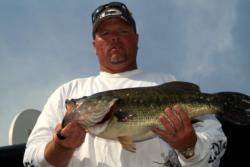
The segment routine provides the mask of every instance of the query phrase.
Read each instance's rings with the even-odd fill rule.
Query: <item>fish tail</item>
[[[225,112],[219,113],[217,114],[218,118],[235,124],[240,125],[250,125],[250,97],[244,94],[239,93],[235,92],[220,92],[222,93],[217,93],[222,109]]]

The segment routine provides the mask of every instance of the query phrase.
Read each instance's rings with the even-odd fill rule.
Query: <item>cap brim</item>
[[[130,24],[127,19],[120,15],[115,15],[117,16],[113,15],[111,16],[107,16],[101,19],[100,19],[93,24],[93,30],[92,28],[93,35],[93,37],[101,23],[106,20],[113,18],[119,18],[125,21],[126,23]]]

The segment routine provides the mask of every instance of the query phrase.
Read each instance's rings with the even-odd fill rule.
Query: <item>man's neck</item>
[[[101,68],[100,71],[101,71],[113,74],[117,73],[121,73],[130,71],[138,69],[137,66],[133,66],[133,67],[122,69],[115,69],[105,68]]]

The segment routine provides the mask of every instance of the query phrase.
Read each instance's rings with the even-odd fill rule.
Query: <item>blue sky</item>
[[[0,146],[8,144],[8,133],[10,124],[16,114],[27,109],[36,109],[41,111],[49,95],[60,85],[72,79],[98,74],[98,64],[92,44],[90,14],[101,3],[110,2],[105,0],[0,0],[0,84]],[[155,1],[149,0],[128,0],[124,1],[132,12],[136,21],[140,40],[139,42],[138,63],[140,68],[146,71],[156,71],[174,74],[177,79],[196,83],[200,86],[202,91],[212,93],[220,91],[238,91],[250,95],[250,46],[250,23],[249,19],[250,13],[250,1],[246,0],[174,0],[159,0]]]

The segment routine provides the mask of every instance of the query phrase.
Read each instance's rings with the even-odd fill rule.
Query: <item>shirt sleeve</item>
[[[39,166],[37,167],[44,166],[49,167],[51,166],[46,160],[44,156],[44,151],[46,146],[48,142],[52,140],[54,132],[54,129],[57,123],[59,123],[62,119],[65,111],[63,111],[64,105],[62,98],[60,89],[58,88],[49,98],[46,104],[45,105],[43,110],[38,118],[38,119],[29,137],[27,142],[23,160],[24,166]]]
[[[198,138],[195,147],[195,155],[192,157],[187,159],[183,156],[177,151],[177,153],[179,157],[180,163],[181,163],[183,167],[204,167],[218,167],[220,162],[220,158],[224,155],[226,149],[227,139],[222,129],[221,123],[216,119],[215,115],[210,115],[202,116],[198,118],[200,122],[194,124],[193,126],[195,129]]]

